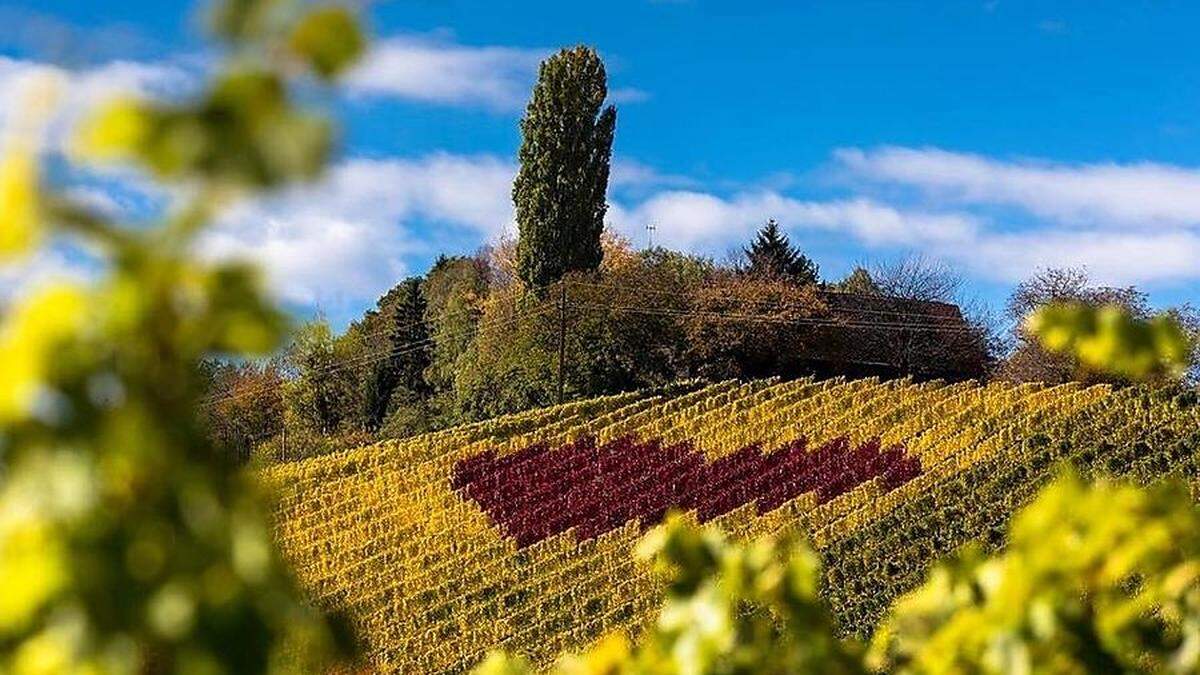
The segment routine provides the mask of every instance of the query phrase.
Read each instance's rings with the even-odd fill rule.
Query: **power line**
[[[448,334],[432,335],[428,338],[391,346],[383,353],[371,353],[308,371],[315,374],[327,374],[350,368],[359,368],[435,345],[439,340],[468,336],[481,330],[511,325],[556,308],[560,310],[559,343],[560,359],[565,359],[567,285],[612,290],[628,290],[679,298],[678,292],[646,286],[594,283],[571,280],[561,280],[539,288],[545,289],[558,284],[560,288],[559,298],[553,304],[549,297],[533,304],[534,309],[528,309],[516,315],[480,322],[464,330]],[[570,302],[574,308],[613,310],[636,314],[804,326],[871,330],[914,331],[949,333],[968,333],[971,329],[965,326],[910,322],[892,322],[810,317],[781,317],[767,314],[735,313],[710,310],[619,305],[611,302]],[[745,304],[811,311],[811,307],[797,303],[783,303],[762,299],[748,299],[726,293],[708,297],[715,299],[735,301]],[[951,317],[926,313],[840,307],[839,311],[877,314],[886,316],[946,319]],[[268,391],[278,385],[265,385],[261,387],[231,395],[206,399],[199,405],[206,407]],[[393,326],[370,334],[360,334],[360,338],[383,334],[398,328]],[[559,388],[562,389],[564,364],[559,362]],[[399,327],[414,327],[424,321],[414,321]]]

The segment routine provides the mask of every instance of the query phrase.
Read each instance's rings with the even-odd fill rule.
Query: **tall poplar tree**
[[[518,275],[531,289],[556,281],[569,271],[596,269],[602,260],[600,239],[607,207],[606,194],[617,111],[611,106],[602,108],[607,95],[606,71],[596,51],[584,45],[562,50],[541,63],[539,77],[521,123],[523,139],[519,152],[520,168],[512,189],[519,232],[518,251]]]

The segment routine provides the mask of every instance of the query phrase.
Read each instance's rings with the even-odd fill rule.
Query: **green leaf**
[[[345,7],[329,6],[312,10],[301,19],[292,32],[289,42],[290,49],[309,64],[312,70],[322,78],[329,79],[335,77],[356,61],[363,51],[364,40],[354,16]]]

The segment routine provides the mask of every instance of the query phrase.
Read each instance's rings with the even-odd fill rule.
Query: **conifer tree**
[[[588,47],[581,46],[562,50],[544,62],[521,124],[523,139],[519,154],[520,168],[512,189],[519,232],[517,274],[528,287],[536,288],[557,280],[570,271],[596,269],[602,258],[600,239],[604,222],[611,150],[617,113],[611,105],[601,110],[607,94],[606,70],[596,51]]]
[[[395,286],[378,301],[378,311],[369,312],[363,327],[371,350],[382,353],[385,358],[373,362],[364,384],[366,423],[368,429],[375,430],[383,423],[394,395],[398,393],[425,397],[431,392],[424,375],[430,363],[432,350],[428,343],[429,331],[424,319],[426,304],[421,277],[409,277]]]
[[[819,276],[819,269],[816,263],[807,257],[791,244],[786,234],[782,232],[774,219],[770,219],[758,232],[753,242],[744,252],[747,262],[745,272],[754,276],[783,279],[800,284],[810,284],[817,283]]]

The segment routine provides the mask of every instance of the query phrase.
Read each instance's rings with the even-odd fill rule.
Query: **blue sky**
[[[557,47],[583,42],[598,47],[608,64],[611,95],[619,109],[609,224],[641,245],[649,221],[666,244],[721,257],[769,217],[777,218],[831,279],[845,274],[855,262],[886,260],[918,251],[945,261],[969,278],[968,292],[998,306],[1016,281],[1047,265],[1086,265],[1100,282],[1140,285],[1158,305],[1200,300],[1200,68],[1195,42],[1200,4],[1177,2],[720,2],[701,0],[488,3],[459,0],[378,2],[367,7],[376,47],[331,103],[343,122],[343,153],[325,181],[241,207],[229,214],[204,246],[216,256],[250,252],[267,267],[279,296],[302,314],[319,308],[339,323],[357,314],[402,275],[421,272],[438,252],[468,252],[512,228],[508,191],[518,139],[517,122],[539,59]],[[205,52],[191,3],[57,1],[4,5],[0,20],[15,27],[0,42],[0,95],[17,86],[21,73],[54,63],[81,93],[72,102],[90,103],[115,90],[177,96],[204,71]],[[113,211],[136,209],[153,197],[136,177],[86,177],[78,193]],[[56,256],[1,284],[17,285],[71,265],[70,256]]]

